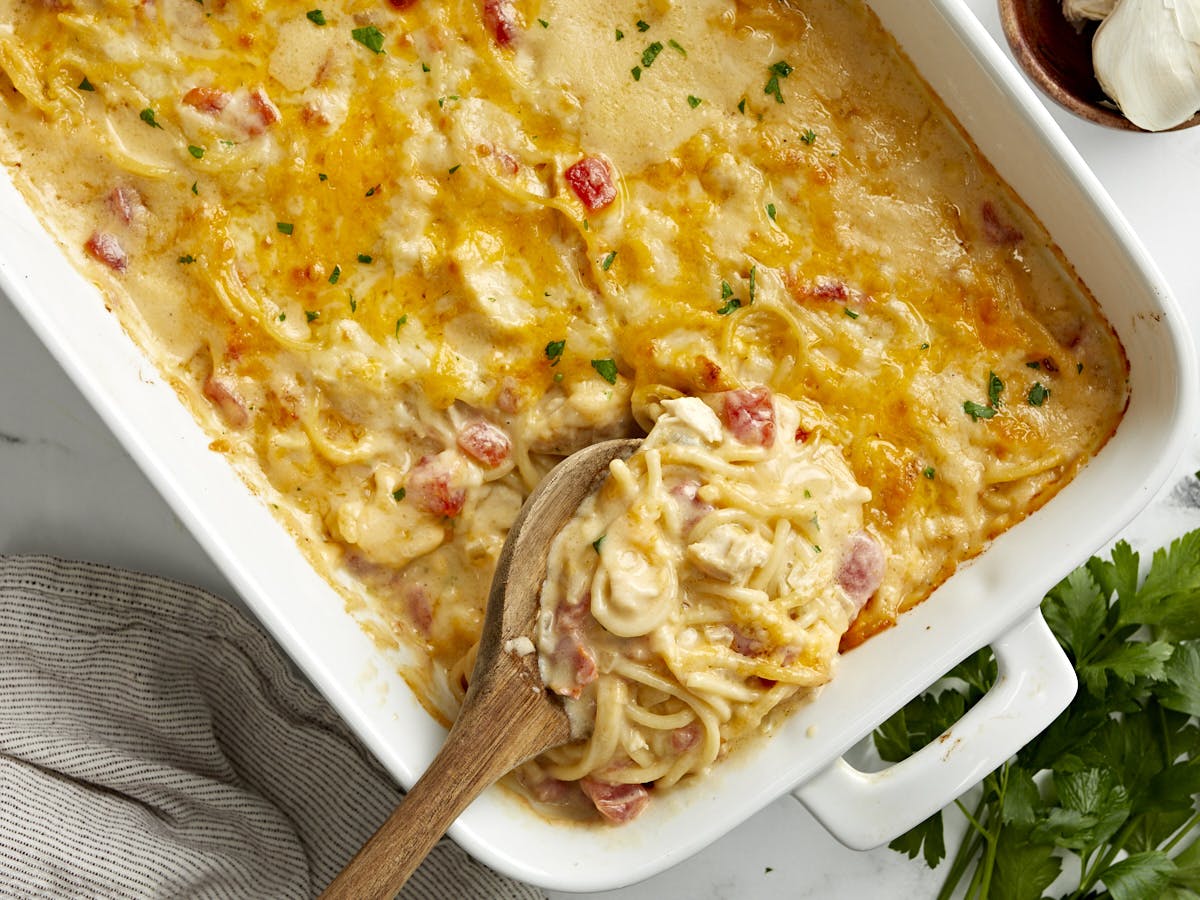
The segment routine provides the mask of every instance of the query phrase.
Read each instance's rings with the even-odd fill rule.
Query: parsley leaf
[[[975,421],[982,419],[989,419],[995,416],[996,410],[993,408],[981,405],[972,401],[965,401],[963,405],[964,411]]]
[[[970,812],[972,828],[955,853],[939,897],[959,896],[964,878],[970,881],[966,896],[999,900],[1039,899],[1062,872],[1071,873],[1072,884],[1062,896],[1131,900],[1195,898],[1200,891],[1200,816],[1195,805],[1200,789],[1200,663],[1200,530],[1192,531],[1156,552],[1139,586],[1139,556],[1122,540],[1106,559],[1093,558],[1058,583],[1043,600],[1042,613],[1086,687],[1045,731],[984,781],[980,798]],[[942,682],[904,707],[874,733],[875,746],[884,761],[900,761],[931,740],[983,695],[997,675],[986,649],[954,669]],[[941,858],[942,821],[935,815],[889,845],[933,865]],[[989,387],[994,403],[1002,390]]]
[[[610,358],[596,359],[591,360],[591,365],[596,372],[606,381],[611,384],[615,385],[617,380],[618,372],[616,364],[614,360]]]
[[[384,34],[375,26],[372,25],[353,29],[351,33],[354,40],[367,48],[376,54],[383,54]]]
[[[156,114],[152,108],[144,108],[139,114],[139,118],[148,125],[152,127],[161,129],[162,127],[156,119]]]
[[[326,19],[321,9],[314,9],[306,12],[306,17],[309,21],[318,26],[323,26],[327,24]]]
[[[547,344],[545,348],[545,356],[550,362],[552,366],[557,366],[560,361],[565,348],[565,340],[552,341]]]

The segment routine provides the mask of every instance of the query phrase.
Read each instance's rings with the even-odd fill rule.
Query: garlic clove
[[[1115,101],[1128,119],[1143,129],[1155,132],[1172,128],[1191,118],[1200,108],[1200,45],[1195,38],[1200,38],[1200,0],[1118,0],[1112,12],[1099,27],[1093,40],[1093,60],[1097,78],[1105,92]]]
[[[1064,14],[1068,20],[1075,24],[1079,25],[1086,20],[1101,20],[1110,14],[1117,0],[1063,0],[1062,4]]]

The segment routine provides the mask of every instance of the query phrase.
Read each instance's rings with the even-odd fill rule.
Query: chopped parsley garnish
[[[601,552],[601,548],[605,540],[606,535],[602,535],[591,543],[595,552],[599,554]]]
[[[327,174],[322,172],[323,173],[318,173],[318,177],[320,182],[327,182],[328,178]]]
[[[399,487],[401,488],[396,489],[392,494],[393,499],[397,502],[403,501],[406,496],[406,489],[403,487]]]
[[[431,72],[430,66],[426,63],[422,61],[421,66],[422,72],[427,73]]]
[[[848,307],[844,307],[843,311],[846,316],[852,319],[857,319],[860,314],[853,310]]]
[[[286,311],[281,311],[277,317],[278,321],[282,322],[286,321]]]
[[[668,46],[682,55],[686,60],[687,56],[687,52],[678,42],[672,39],[667,42]]]
[[[744,115],[745,113],[746,99],[744,96],[737,105],[738,112]]]
[[[448,169],[448,174],[453,174],[461,168],[461,164],[457,164]]]
[[[318,26],[324,26],[327,22],[322,10],[320,9],[314,9],[306,12],[306,17],[309,21]]]
[[[638,20],[636,23],[637,30],[644,33],[649,30],[650,26],[648,23],[643,20]]]
[[[448,96],[439,97],[437,101],[439,108],[444,108],[444,105],[447,100],[454,100],[456,101],[460,99],[459,95],[446,95]]]
[[[1084,367],[1083,363],[1077,363],[1076,368],[1077,374],[1082,374]]]
[[[361,253],[356,256],[359,263],[366,264],[371,264],[373,261],[373,257],[365,253]]]
[[[596,372],[606,381],[611,384],[615,385],[617,380],[618,372],[616,364],[614,360],[610,358],[591,360],[591,365]]]
[[[375,185],[367,190],[364,196],[369,198],[375,195],[380,189],[380,185]]]
[[[139,118],[148,125],[155,128],[163,128],[157,121],[155,111],[151,108],[145,108],[139,113]]]
[[[920,346],[920,350],[925,351],[923,350],[928,350],[930,348],[930,344],[927,342],[923,342]]]
[[[1001,405],[1000,396],[1004,389],[1004,382],[993,372],[989,372],[989,383],[988,392],[989,404],[997,409]]]
[[[663,49],[663,43],[656,41],[648,45],[643,52],[641,59],[641,63],[642,67],[647,68],[651,67],[654,62]]]
[[[182,264],[191,264],[195,262],[195,257],[190,254],[186,254],[178,257],[177,263]]]
[[[815,143],[817,136],[816,132],[811,129],[808,129],[800,135],[801,141],[810,146]]]
[[[636,66],[631,69],[631,75],[635,81],[640,81],[642,71],[639,66]]]
[[[995,416],[996,409],[976,403],[972,401],[966,401],[963,405],[964,411],[975,421],[982,419],[989,419]]]
[[[1035,382],[1028,394],[1028,404],[1037,407],[1042,406],[1051,392],[1039,382]]]
[[[316,320],[320,317],[320,312],[316,310],[305,310],[306,320],[310,323]]]
[[[922,473],[925,478],[930,480],[934,480],[936,476],[936,472],[933,466],[928,466],[924,468]]]
[[[353,29],[351,33],[354,40],[366,47],[374,53],[379,54],[383,53],[384,34],[376,27],[372,25]]]
[[[784,104],[779,79],[782,78],[787,78],[793,70],[791,66],[785,61],[780,61],[770,66],[771,75],[764,88],[764,93],[775,97],[777,103]]]
[[[205,148],[194,145],[188,145],[188,151],[195,159],[202,159],[205,153]]]
[[[1040,370],[1041,366],[1040,361],[1033,361],[1025,363],[1026,367],[1036,370]]]
[[[96,89],[86,76],[84,76],[78,86],[78,89],[83,91],[94,92]]]
[[[407,322],[407,314],[404,314],[396,320],[394,335],[398,340],[400,330]]]
[[[716,311],[720,315],[728,315],[743,306],[741,300],[735,297],[733,289],[728,282],[723,280],[721,284],[721,299],[726,302]]]
[[[357,309],[357,301],[352,292],[348,292],[348,299],[350,308],[352,313],[356,313]],[[332,275],[331,277],[331,284],[332,282]]]
[[[194,195],[198,195],[198,182],[194,182],[191,186],[191,191]]]
[[[617,254],[616,250],[610,252],[602,259],[601,266],[602,270],[607,271],[611,268]]]
[[[768,216],[773,222],[776,221],[777,210],[773,203],[768,203],[766,206],[766,211]]]
[[[294,231],[294,224],[289,222],[277,222],[276,225],[277,229],[280,233],[291,236]]]
[[[560,361],[565,348],[565,340],[552,341],[547,344],[545,348],[545,356],[550,362],[552,367],[557,366]]]
[[[750,305],[754,304],[756,292],[756,265],[751,265],[749,275],[748,301]]]
[[[621,29],[615,29],[615,40],[619,41],[623,40],[625,35]]]
[[[335,265],[327,281],[332,285],[336,285],[339,280],[342,271],[340,265],[336,264]]]
[[[545,20],[540,18],[536,21],[544,28],[549,28],[549,23]]]
[[[688,105],[693,109],[697,108],[703,101],[702,99],[693,95],[689,95],[687,98]]]

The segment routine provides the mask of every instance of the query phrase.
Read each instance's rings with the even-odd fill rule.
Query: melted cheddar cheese
[[[647,430],[662,399],[762,387],[802,405],[871,499],[862,506],[863,527],[886,553],[884,578],[842,641],[847,648],[890,624],[998,534],[1048,501],[1114,432],[1127,400],[1127,366],[1122,348],[1043,230],[974,150],[859,0],[761,2],[634,0],[333,0],[314,10],[253,0],[0,0],[0,152],[14,182],[253,489],[263,496],[381,642],[417,648],[409,677],[421,699],[444,720],[454,716],[470,666],[492,566],[523,499],[557,458],[599,439]]]

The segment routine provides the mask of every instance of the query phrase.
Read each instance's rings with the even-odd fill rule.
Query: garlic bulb
[[[1063,12],[1068,20],[1077,24],[1089,19],[1102,20],[1112,12],[1117,0],[1063,0]]]
[[[1093,62],[1100,85],[1117,104],[1128,119],[1143,129],[1154,131],[1169,129],[1191,118],[1200,108],[1200,0],[1119,0],[1097,31],[1093,43]]]

